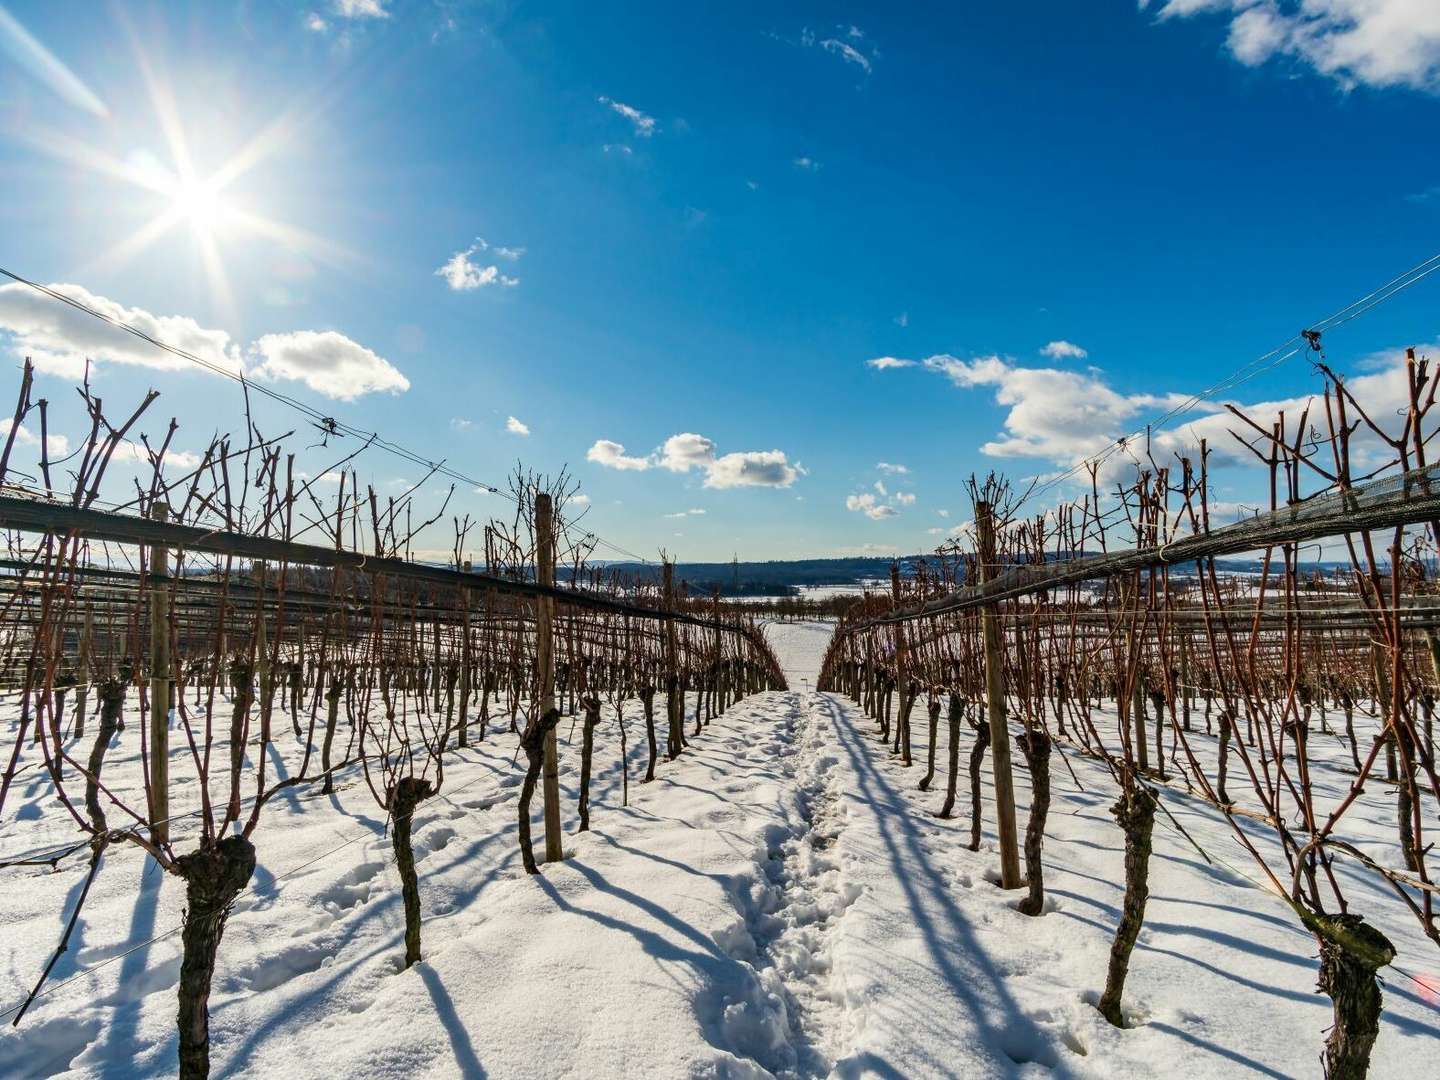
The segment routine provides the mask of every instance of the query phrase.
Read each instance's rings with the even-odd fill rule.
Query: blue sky
[[[591,500],[586,525],[630,551],[652,555],[661,544],[686,559],[928,550],[968,515],[961,482],[974,469],[1026,477],[1062,468],[1440,249],[1440,19],[1431,0],[1316,0],[1307,6],[1248,0],[882,6],[815,4],[520,4],[387,0],[181,5],[4,0],[0,26],[0,266],[42,282],[79,287],[128,319],[474,476],[497,483],[517,459],[551,472],[568,463]],[[183,426],[175,445],[197,451],[214,431],[241,427],[239,391],[211,374],[151,366],[138,349],[55,320],[18,289],[0,290],[0,346],[9,365],[27,352],[42,358],[41,391],[61,402],[84,355],[106,400],[131,401],[153,384]],[[1436,275],[1326,339],[1333,364],[1381,378],[1396,347],[1438,340]],[[1244,403],[1290,400],[1319,386],[1300,355],[1233,392]],[[360,471],[382,491],[418,477],[412,466],[367,454]],[[1254,497],[1239,471],[1216,479],[1220,498]],[[458,508],[487,515],[495,499],[462,490]]]

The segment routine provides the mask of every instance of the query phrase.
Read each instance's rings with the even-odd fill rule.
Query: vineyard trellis
[[[578,807],[582,831],[590,826],[589,785],[602,695],[615,707],[622,760],[625,748],[623,702],[642,703],[652,780],[661,755],[655,697],[664,700],[664,757],[676,759],[712,718],[746,695],[784,686],[783,675],[752,614],[676,586],[667,561],[661,587],[589,563],[596,539],[565,520],[576,485],[567,475],[547,479],[518,467],[509,484],[513,515],[484,524],[451,516],[452,549],[442,565],[415,557],[416,544],[441,529],[450,495],[422,514],[414,485],[397,498],[361,488],[351,452],[310,478],[297,469],[293,434],[265,437],[248,408],[242,437],[218,436],[193,460],[170,449],[179,424],[172,419],[159,446],[131,432],[158,396],[153,392],[122,422],[112,422],[87,382],[79,390],[89,430],[70,452],[61,451],[47,400],[34,400],[28,362],[0,463],[0,522],[8,541],[0,576],[0,700],[13,710],[0,785],[0,814],[26,770],[43,771],[78,840],[55,849],[14,853],[0,868],[48,866],[88,854],[85,884],[29,1000],[8,1010],[18,1024],[62,955],[108,848],[132,844],[186,884],[178,1015],[180,1076],[201,1077],[209,1071],[208,999],[227,917],[256,870],[256,836],[268,804],[284,793],[312,785],[329,794],[340,776],[359,777],[387,818],[404,899],[406,967],[421,959],[420,883],[410,842],[412,815],[444,787],[447,758],[457,749],[508,730],[526,757],[518,807],[520,852],[527,871],[540,871],[530,836],[532,797],[542,794],[545,860],[562,858],[555,730],[563,716],[577,716],[583,728]],[[111,778],[121,731],[141,776],[133,788]],[[40,455],[34,476],[13,463],[19,444]],[[118,472],[134,491],[124,502],[103,499]],[[483,543],[483,570],[467,553]]]
[[[1357,398],[1343,378],[1320,362],[1325,392],[1295,415],[1258,420],[1233,407],[1234,437],[1266,469],[1271,509],[1231,526],[1212,525],[1209,445],[1205,438],[1162,464],[1148,440],[1136,451],[1132,480],[1089,463],[1089,492],[1044,514],[1020,515],[1026,496],[998,477],[970,481],[974,532],[892,579],[891,594],[869,593],[841,618],[824,660],[819,688],[852,696],[878,721],[880,738],[908,766],[914,706],[926,702],[930,750],[921,791],[935,782],[940,712],[947,710],[948,773],[941,817],[951,816],[958,798],[962,724],[974,732],[968,761],[972,851],[980,848],[984,757],[991,756],[1002,887],[1029,886],[1019,911],[1044,914],[1044,849],[1052,751],[1092,756],[1104,765],[1117,787],[1112,813],[1124,837],[1125,894],[1097,1007],[1112,1024],[1123,1025],[1124,983],[1145,916],[1152,829],[1158,813],[1180,829],[1164,802],[1171,790],[1204,800],[1221,812],[1269,887],[1317,942],[1319,988],[1332,999],[1334,1018],[1321,1058],[1327,1078],[1364,1077],[1382,1010],[1378,973],[1397,958],[1394,945],[1346,899],[1350,873],[1376,874],[1437,946],[1433,842],[1426,836],[1440,796],[1433,729],[1440,670],[1440,621],[1435,574],[1440,528],[1440,466],[1430,463],[1440,371],[1410,351],[1397,421]],[[1388,801],[1395,843],[1379,847],[1348,831],[1363,800]],[[1031,777],[1031,802],[1023,839],[1017,834],[1009,757],[1013,713],[1020,719],[1014,738]],[[1324,540],[1339,553],[1338,566],[1302,568],[1302,551]],[[1258,572],[1226,570],[1220,556],[1259,552]],[[1113,551],[1111,540],[1123,532],[1134,546]],[[1333,790],[1316,779],[1342,774]]]

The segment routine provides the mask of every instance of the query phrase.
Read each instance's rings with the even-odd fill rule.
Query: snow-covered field
[[[845,699],[811,693],[830,629],[826,624],[773,624],[767,628],[793,689],[749,698],[720,718],[651,784],[642,786],[644,734],[636,706],[627,710],[631,763],[630,807],[622,808],[617,735],[610,712],[598,732],[591,833],[573,833],[578,746],[561,727],[567,859],[533,879],[522,872],[515,840],[516,738],[498,730],[447,765],[445,792],[419,809],[415,833],[424,911],[424,962],[404,972],[400,891],[380,813],[358,775],[346,775],[334,799],[295,794],[272,804],[256,835],[261,867],[226,928],[211,1004],[214,1075],[294,1077],[663,1077],[1316,1076],[1330,1008],[1315,988],[1314,942],[1266,889],[1214,810],[1177,792],[1165,802],[1213,862],[1157,818],[1149,910],[1127,986],[1130,1027],[1114,1030],[1094,1011],[1122,892],[1122,838],[1108,812],[1112,782],[1100,766],[1071,753],[1078,785],[1058,759],[1045,856],[1051,910],[1034,920],[991,882],[997,860],[988,831],[980,853],[965,851],[969,815],[935,819],[942,792],[919,793],[926,725],[916,713],[917,766],[905,770],[874,737],[873,724]],[[108,854],[70,949],[20,1028],[0,1030],[0,1076],[158,1076],[172,1074],[181,889],[132,848]],[[20,1002],[49,956],[81,886],[83,867],[74,859],[57,870],[7,869],[0,890],[0,1008]],[[1440,1014],[1432,993],[1390,968],[1372,1076],[1431,1076],[1440,1054]],[[0,859],[71,837],[34,769],[0,827]],[[1398,945],[1398,968],[1440,987],[1440,953],[1377,887],[1356,884],[1351,898]],[[117,776],[136,736],[132,726],[113,753]],[[1016,761],[1022,825],[1029,787]]]

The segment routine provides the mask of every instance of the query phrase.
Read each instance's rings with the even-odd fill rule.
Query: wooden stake
[[[983,606],[982,618],[988,722],[991,734],[991,755],[997,811],[997,828],[1001,858],[1001,887],[1005,889],[1019,888],[1022,884],[1018,846],[1009,732],[1006,717],[1005,682],[998,604],[988,603]],[[990,580],[995,574],[996,549],[992,506],[985,502],[977,502],[975,508],[980,576],[982,583]]]
[[[675,621],[667,617],[665,621],[665,685],[667,697],[667,711],[668,729],[667,742],[668,756],[672,760],[678,756],[682,748],[683,732],[683,700],[680,696],[678,673],[678,645]],[[675,606],[675,594],[673,578],[673,564],[667,560],[662,566],[662,577],[664,604],[667,611],[673,611]]]
[[[169,808],[168,787],[169,712],[171,695],[168,549],[162,542],[152,546],[148,575],[150,614],[150,724],[149,728],[151,837],[155,844],[167,844]],[[151,508],[151,517],[160,523],[168,520],[169,508],[158,502]]]
[[[543,789],[542,793],[545,829],[545,858],[547,862],[559,862],[563,857],[558,778],[558,743],[555,727],[551,726],[544,739]],[[543,717],[555,708],[555,677],[553,647],[554,600],[547,597],[537,598],[537,637],[536,650],[539,684],[538,714]],[[548,493],[537,493],[535,501],[535,526],[537,577],[539,585],[554,587],[555,582],[554,564],[555,560],[552,499]]]

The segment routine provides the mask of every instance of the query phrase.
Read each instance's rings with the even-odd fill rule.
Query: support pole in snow
[[[680,754],[683,743],[683,717],[684,699],[680,694],[678,668],[678,646],[676,626],[673,618],[665,618],[665,687],[667,698],[667,718],[668,724],[667,745],[668,755],[672,761]],[[673,564],[667,560],[662,566],[662,579],[664,603],[667,613],[674,610],[676,601],[673,577]]]
[[[169,809],[168,786],[168,716],[170,704],[170,640],[168,550],[164,544],[158,543],[152,547],[148,572],[150,615],[150,677],[149,681],[150,819],[152,841],[157,844],[167,844]],[[156,503],[151,510],[151,517],[158,522],[168,521],[169,509],[164,503]]]
[[[1006,718],[1005,683],[998,605],[990,602],[982,608],[982,618],[988,722],[991,735],[991,755],[997,811],[997,828],[1001,858],[1001,887],[1005,889],[1019,888],[1022,884],[1019,857],[1009,735]],[[995,574],[996,549],[992,508],[988,502],[976,502],[975,513],[981,581],[987,583]]]
[[[543,800],[546,862],[557,862],[563,859],[558,778],[558,744],[555,726],[551,725],[543,739]],[[544,718],[555,709],[555,677],[553,647],[553,626],[554,600],[548,597],[539,597],[537,601],[537,631],[536,650],[539,679],[539,698],[536,708],[537,715]],[[554,587],[554,543],[552,498],[544,492],[536,494],[535,510],[536,561],[538,584]]]

